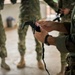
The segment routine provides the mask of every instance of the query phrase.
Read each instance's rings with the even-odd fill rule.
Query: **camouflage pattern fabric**
[[[0,15],[0,57],[2,57],[3,58],[7,56],[7,53],[5,45],[6,44],[5,41],[6,43],[6,38],[5,31],[3,25],[1,14]],[[0,11],[3,10],[4,6],[4,1],[6,0],[0,0]],[[15,0],[15,1],[16,1],[17,0]]]
[[[3,26],[1,14],[0,15],[0,57],[6,57],[7,55],[5,44],[6,40],[5,31]]]
[[[25,28],[23,29],[20,28],[20,25],[25,22],[28,21],[32,20],[31,21],[39,20],[41,18],[40,15],[40,11],[39,0],[21,0],[20,13],[20,17],[19,15],[20,20],[20,24],[18,30],[19,39],[18,48],[21,55],[24,55],[25,54],[26,46],[25,47],[26,40],[26,36],[29,25],[25,26]],[[35,39],[36,45],[37,59],[38,60],[40,60],[42,55],[42,53],[41,44],[36,40],[38,39]],[[32,30],[33,30],[33,29],[32,28]]]
[[[73,4],[75,1],[75,0],[67,0],[69,1],[65,0],[62,0],[62,6],[63,10],[65,8],[69,8],[71,10],[69,14],[63,16],[62,18],[62,22],[71,22],[71,16],[72,10],[74,6]],[[61,0],[60,0],[60,1],[61,1]]]
[[[69,1],[65,0],[62,0],[62,8],[64,9],[65,8],[69,8],[71,10],[69,14],[65,15],[61,18],[61,22],[71,22],[71,16],[72,10],[74,6],[73,4],[75,1],[73,0],[67,0]],[[61,54],[61,63],[66,65],[65,56],[66,58],[67,52],[66,53],[62,52],[64,53],[60,52]],[[59,2],[59,5],[61,0],[59,0],[58,4]],[[60,36],[64,34],[60,33]]]
[[[75,53],[70,53],[69,55],[68,53],[66,60],[68,65],[66,66],[65,71],[65,75],[75,75]]]
[[[51,6],[55,11],[59,11],[57,10],[59,9],[61,5],[60,6],[61,2],[62,1],[62,8],[65,9],[63,8],[67,8],[71,9],[71,11],[68,15],[64,15],[62,18],[62,22],[71,22],[71,13],[74,6],[74,4],[73,4],[75,1],[75,0],[64,0],[58,0],[58,6],[57,3],[52,0],[44,0],[45,2],[49,4],[50,8]]]
[[[69,55],[68,53],[66,60],[68,64],[68,66],[66,68],[65,75],[75,75],[75,52],[72,52],[71,51]],[[71,20],[71,27],[70,32],[73,36],[74,35],[73,37],[72,35],[73,39],[72,37],[73,41],[75,41],[75,4],[74,3],[74,7],[72,11]],[[72,48],[74,48],[73,50],[74,51],[75,50],[75,43],[73,43],[74,45],[74,47],[72,46],[71,44],[71,49],[70,50],[72,51]]]
[[[61,22],[71,22],[71,13],[74,6],[73,4],[75,1],[75,0],[62,0],[62,8],[65,9],[63,8],[67,8],[71,9],[70,13],[66,15],[65,15],[61,18]],[[57,2],[56,4],[52,1],[54,0],[43,0],[45,1],[56,11],[60,8],[61,0],[58,1],[58,6],[56,6]],[[62,67],[64,65],[66,65],[65,56],[66,58],[67,52],[61,52],[60,50],[61,56],[61,63]],[[65,35],[63,34],[61,32],[59,38],[61,35]],[[62,51],[63,51],[63,50],[62,49]]]

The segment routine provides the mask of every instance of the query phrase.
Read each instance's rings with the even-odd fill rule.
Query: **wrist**
[[[45,37],[44,42],[46,45],[50,45],[48,41],[49,34],[48,33]]]

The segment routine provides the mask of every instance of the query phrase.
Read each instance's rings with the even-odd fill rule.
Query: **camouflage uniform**
[[[1,62],[1,67],[2,67],[7,70],[10,70],[10,68],[5,62],[5,57],[7,57],[7,53],[5,45],[6,44],[5,41],[6,43],[6,38],[5,31],[3,25],[1,14],[0,12],[0,55],[2,61]],[[4,0],[0,1],[0,11],[3,9],[4,4]]]
[[[62,9],[63,8],[68,8],[72,10],[73,8],[73,2],[75,2],[75,0],[64,0],[60,0],[58,1],[58,5],[57,7],[57,3],[56,3],[52,0],[43,0],[46,2],[57,12],[58,10],[61,6],[62,5]],[[66,65],[66,61],[65,60],[67,53],[67,51],[60,50],[62,51],[60,51],[61,55],[61,73],[64,68],[64,65]],[[68,15],[64,15],[61,20],[61,22],[71,22],[71,11]],[[59,45],[61,49],[65,48],[61,46],[65,46],[63,45],[60,46],[60,39],[62,38],[56,38],[59,40],[57,44],[58,47]],[[60,36],[65,34],[60,33]],[[62,4],[61,5],[61,1],[62,1]],[[62,42],[64,39],[61,41]],[[60,75],[59,73],[58,75]]]
[[[25,22],[28,21],[32,21],[39,20],[41,18],[40,15],[40,9],[39,0],[21,0],[20,13],[20,17],[19,15],[20,19],[20,23],[18,30],[19,39],[18,48],[21,56],[24,56],[26,48],[25,44],[26,42],[25,43],[26,39],[26,36],[29,25],[25,26],[24,29],[21,29],[20,25],[21,25]],[[35,40],[36,44],[36,49],[35,49],[37,53],[37,60],[40,61],[41,59],[42,54],[42,50],[41,45],[39,41],[38,42],[36,38]],[[32,28],[32,30],[33,30],[33,29]]]
[[[0,58],[1,57],[6,57],[7,55],[5,44],[6,40],[5,31],[3,25],[1,14],[0,12]],[[4,2],[0,3],[0,11],[2,10],[4,5],[3,3]]]
[[[74,8],[71,15],[72,15],[71,18],[71,24],[69,21],[70,25],[70,35],[63,36],[63,39],[62,37],[62,36],[61,36],[57,38],[56,37],[56,41],[57,45],[56,43],[58,49],[62,51],[62,48],[64,53],[64,51],[69,52],[66,59],[67,60],[67,64],[65,70],[65,74],[63,75],[75,75],[75,6]],[[58,46],[58,42],[60,46],[62,47],[60,47]],[[68,28],[69,23],[67,26]],[[61,40],[61,41],[60,42],[60,40]],[[61,44],[62,45],[60,45],[60,44]]]
[[[58,0],[58,4],[56,3],[52,0],[45,0],[43,1],[47,2],[50,7],[52,7],[57,13],[58,10],[61,6],[61,1],[62,1],[62,8],[65,9],[63,8],[68,8],[72,10],[73,8],[73,2],[75,2],[74,0],[70,0],[68,1],[66,0]],[[64,15],[62,18],[62,22],[71,22],[71,11],[68,15]]]
[[[71,22],[71,16],[72,10],[74,6],[74,4],[73,4],[75,1],[75,0],[67,0],[69,1],[66,0],[62,0],[62,8],[64,9],[65,8],[69,8],[71,10],[69,14],[63,16],[61,21],[64,22]],[[58,5],[59,3],[59,7],[60,9],[61,0],[59,0]]]
[[[7,55],[5,44],[6,40],[5,32],[2,21],[1,14],[0,15],[0,57],[6,57]]]

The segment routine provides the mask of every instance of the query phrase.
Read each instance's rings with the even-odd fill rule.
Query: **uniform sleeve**
[[[66,46],[66,42],[65,44],[66,38],[68,36],[63,35],[65,36],[59,36],[55,38],[55,41],[57,49],[61,52],[67,53],[68,51],[67,47]]]
[[[57,3],[52,0],[44,0],[48,5],[56,11],[58,11],[58,8]]]
[[[66,0],[66,2],[64,1],[64,8],[68,8],[72,10],[74,6],[75,0],[69,0],[68,1]],[[66,4],[67,3],[67,4]]]

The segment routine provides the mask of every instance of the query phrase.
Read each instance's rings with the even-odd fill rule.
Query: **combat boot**
[[[38,68],[42,70],[44,70],[44,66],[42,62],[43,61],[38,61]]]
[[[17,68],[20,68],[18,69],[23,68],[25,67],[25,63],[24,56],[21,56],[20,62],[18,63]]]
[[[2,58],[1,63],[1,67],[4,68],[4,69],[9,71],[10,69],[10,67],[6,64],[5,59],[6,58]]]

